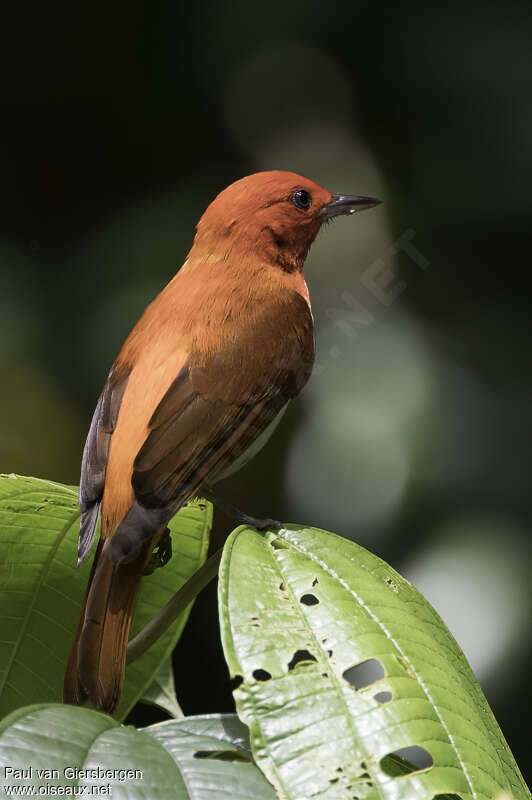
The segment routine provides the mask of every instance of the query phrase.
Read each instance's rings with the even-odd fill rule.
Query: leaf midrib
[[[232,569],[231,559],[230,555],[240,534],[245,530],[245,527],[234,530],[231,536],[233,537],[228,548],[227,541],[224,550],[224,558],[225,556],[225,551],[229,549],[229,556],[226,570],[222,572],[224,560],[222,559],[219,575],[219,586],[223,586],[223,590],[228,601],[229,591],[230,576]],[[257,730],[262,744],[262,748],[267,752],[273,766],[275,766],[275,762],[271,752],[270,744],[265,738],[255,715],[255,718],[248,727],[250,732],[250,739],[251,751],[254,757],[253,738],[251,734],[252,726]],[[234,639],[232,626],[230,621],[229,602],[225,603],[219,602],[225,622],[224,627],[231,640],[231,646],[234,658],[238,661]],[[278,778],[279,788],[287,797],[289,793],[284,781],[280,778],[276,766],[275,771]],[[252,693],[248,692],[248,695],[251,705],[255,707],[255,703]],[[227,650],[224,645],[224,652]],[[240,669],[240,662],[238,666]]]
[[[352,740],[356,747],[358,744],[363,755],[363,760],[367,763],[371,761],[371,754],[365,747],[364,740],[359,734],[348,705],[342,687],[334,669],[331,669],[331,665],[328,659],[321,665],[328,670],[334,687],[344,709],[343,715],[346,719],[351,730]],[[314,643],[318,652],[324,655],[324,649],[315,634],[313,629],[309,623],[305,612],[301,609],[297,599],[292,589],[290,582],[283,572],[280,565],[275,556],[275,550],[271,545],[271,541],[269,541],[270,552],[274,563],[290,597],[293,606],[304,622],[305,630]],[[375,788],[378,792],[380,797],[385,800],[386,796],[380,782],[378,776],[374,775],[375,784]],[[293,546],[292,542],[289,543]]]

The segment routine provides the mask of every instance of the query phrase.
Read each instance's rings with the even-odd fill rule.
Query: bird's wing
[[[81,513],[78,547],[78,564],[83,561],[90,549],[94,539],[104,487],[107,463],[112,433],[115,427],[121,403],[129,376],[129,370],[123,367],[119,369],[114,366],[110,372],[95,409],[83,452],[79,493],[79,502]]]
[[[299,294],[292,292],[289,307],[279,304],[278,310],[268,309],[267,322],[252,327],[217,356],[191,356],[158,405],[149,422],[149,433],[134,462],[132,483],[136,499],[112,537],[111,550],[113,559],[120,562],[132,558],[144,542],[166,523],[172,514],[203,486],[208,485],[244,452],[274,419],[288,400],[298,394],[310,374],[314,355],[312,318],[307,303]]]

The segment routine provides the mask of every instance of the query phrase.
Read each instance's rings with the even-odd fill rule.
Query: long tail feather
[[[153,543],[149,542],[143,547],[135,559],[129,563],[116,564],[109,558],[101,540],[97,549],[76,635],[67,666],[64,684],[64,702],[78,705],[89,699],[97,709],[112,713],[118,705],[124,680],[126,651],[132,615],[139,584]]]

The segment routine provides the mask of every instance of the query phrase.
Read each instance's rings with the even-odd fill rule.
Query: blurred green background
[[[77,483],[82,446],[96,399],[121,342],[142,311],[185,259],[201,211],[224,186],[249,172],[274,168],[298,171],[336,191],[372,195],[385,200],[381,207],[330,226],[318,237],[306,266],[317,329],[317,369],[263,454],[224,488],[226,497],[252,513],[321,526],[355,539],[393,564],[426,594],[459,640],[479,678],[524,773],[530,770],[527,708],[530,698],[530,517],[530,245],[532,108],[530,100],[530,2],[471,4],[410,3],[395,7],[365,2],[132,2],[128,3],[13,6],[3,40],[0,219],[2,418],[0,433],[0,469]],[[233,708],[217,631],[215,586],[200,598],[174,658],[180,699],[187,714]],[[216,542],[228,532],[231,523],[217,514]]]

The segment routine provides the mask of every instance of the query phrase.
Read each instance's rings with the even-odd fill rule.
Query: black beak
[[[319,213],[322,218],[329,219],[339,215],[350,215],[373,207],[380,204],[380,200],[374,198],[363,196],[352,196],[335,194],[332,201],[323,207]]]

